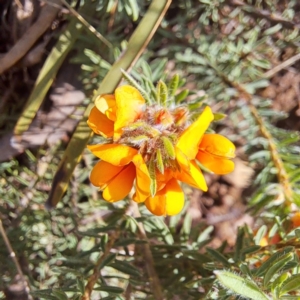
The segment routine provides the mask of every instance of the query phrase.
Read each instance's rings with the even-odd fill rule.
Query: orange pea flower
[[[300,212],[296,212],[291,218],[292,224],[294,229],[295,228],[300,227]]]
[[[218,174],[225,174],[233,171],[234,165],[230,159],[234,157],[234,145],[223,136],[216,134],[204,134],[214,117],[210,108],[206,107],[196,121],[189,125],[188,110],[184,105],[169,109],[167,107],[156,104],[146,105],[145,100],[137,89],[131,86],[126,85],[116,89],[114,95],[103,95],[98,97],[88,119],[88,124],[95,133],[100,135],[107,139],[108,143],[87,146],[100,160],[92,170],[90,177],[92,184],[100,188],[103,192],[103,198],[108,201],[113,202],[126,198],[134,185],[135,189],[133,200],[139,203],[144,202],[149,211],[156,215],[173,215],[179,213],[184,205],[184,194],[178,182],[182,181],[192,186],[207,191],[207,186],[203,174],[197,164],[197,160],[208,169]]]

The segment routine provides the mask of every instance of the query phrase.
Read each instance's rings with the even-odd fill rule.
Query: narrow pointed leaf
[[[120,294],[124,292],[125,291],[121,288],[116,286],[101,286],[96,288],[93,290],[108,292],[106,293],[116,294]]]
[[[67,295],[64,291],[58,290],[54,290],[53,289],[52,294],[60,300],[67,300],[69,299]]]
[[[282,256],[293,251],[294,251],[294,247],[290,246],[285,248],[284,247],[283,251],[277,252],[275,253],[266,261],[256,270],[255,275],[257,276],[261,276],[266,273],[268,269],[272,266],[277,259]]]
[[[230,264],[225,256],[218,251],[212,248],[207,247],[206,249],[208,253],[209,254],[216,260],[220,262],[226,267],[230,267]]]
[[[169,158],[174,159],[175,159],[175,149],[173,144],[171,140],[167,137],[162,137],[162,139],[164,146],[166,152],[169,157]]]
[[[140,273],[137,268],[136,268],[127,262],[125,261],[121,261],[119,260],[113,263],[110,263],[109,266],[126,274],[136,277],[140,277]]]
[[[174,96],[177,90],[179,83],[179,75],[177,74],[175,74],[170,81],[168,85],[168,91],[171,97],[175,97]]]
[[[158,83],[157,88],[157,95],[158,100],[161,105],[165,105],[168,99],[168,90],[166,85],[161,79]]]
[[[150,180],[150,192],[152,197],[154,197],[156,193],[157,189],[156,172],[156,165],[154,160],[154,156],[152,156],[152,158],[150,160],[148,170],[149,170]]]
[[[281,257],[276,261],[275,261],[265,274],[263,283],[265,287],[273,277],[276,274],[290,261],[293,260],[294,256],[294,254],[292,253],[287,253]]]
[[[175,103],[177,103],[177,104],[181,102],[188,96],[189,92],[189,91],[190,90],[186,89],[184,90],[177,95],[175,97]]]
[[[234,260],[237,262],[241,260],[241,256],[243,255],[242,250],[244,241],[244,237],[245,233],[243,228],[240,227],[238,230],[238,233],[235,247]]]
[[[115,253],[111,253],[105,257],[102,261],[99,266],[99,270],[100,270],[107,265],[111,263],[115,260],[116,256],[116,254]]]
[[[281,287],[280,291],[280,295],[283,295],[291,291],[295,291],[300,290],[300,274],[294,274],[296,275],[292,275],[291,277],[284,281],[284,282]]]
[[[163,174],[164,174],[164,165],[162,156],[161,151],[160,149],[157,149],[156,154],[156,166],[160,173]]]

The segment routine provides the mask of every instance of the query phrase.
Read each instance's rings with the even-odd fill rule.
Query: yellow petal
[[[216,156],[230,158],[234,158],[235,156],[235,146],[230,140],[223,136],[219,134],[205,134],[202,139],[199,146],[199,150],[209,153]]]
[[[99,134],[107,138],[108,137],[112,137],[113,135],[114,126],[114,122],[109,119],[108,119],[106,115],[102,113],[94,106],[91,111],[88,119],[87,123],[92,130],[97,134]]]
[[[132,188],[134,180],[136,175],[135,171],[135,167],[132,163],[127,166],[123,167],[123,170],[110,181],[107,186],[103,191],[102,195],[104,199],[110,202],[115,202],[123,199],[128,195]]]
[[[207,106],[197,120],[186,129],[184,131],[179,138],[176,146],[186,155],[189,160],[190,158],[190,160],[195,158],[198,151],[198,147],[202,138],[210,123],[213,121],[214,117],[212,112],[210,108]]]
[[[138,154],[133,158],[133,162],[136,167],[136,192],[133,198],[133,200],[139,203],[145,201],[148,196],[149,198],[150,192],[150,177],[149,172],[147,166],[144,161],[142,155]]]
[[[216,174],[222,175],[227,174],[233,171],[234,169],[234,162],[228,159],[223,157],[219,157],[206,152],[200,151],[199,151],[196,157],[199,162],[205,167]]]
[[[105,187],[111,180],[123,170],[124,166],[115,166],[111,164],[104,161],[99,161],[94,167],[91,172],[90,176],[90,180],[93,185],[101,188],[101,189]]]
[[[99,144],[97,145],[89,145],[87,146],[90,151],[96,156],[105,161],[116,166],[120,166],[125,165],[132,161],[133,157],[139,152],[137,150],[128,146],[119,144]]]
[[[115,97],[116,96],[107,94],[108,95],[102,95],[98,96],[95,100],[95,105],[99,111],[107,116],[107,118],[113,121],[115,121],[116,117],[116,104]]]
[[[207,191],[208,188],[204,177],[201,171],[194,160],[191,161],[187,159],[183,153],[178,149],[176,149],[176,158],[178,163],[180,167],[180,170],[176,171],[174,175],[176,179],[177,179],[201,190],[206,191]]]
[[[115,130],[114,139],[115,141],[119,139],[122,133],[122,128],[130,124],[138,119],[143,110],[145,102],[144,98],[142,96],[138,90],[131,86],[125,85],[116,89],[115,93],[117,110],[116,111],[116,118],[114,130]]]
[[[179,213],[182,209],[184,205],[184,195],[176,179],[172,178],[166,185],[162,190],[157,193],[155,197],[150,197],[144,202],[149,211],[155,215],[159,216],[174,215]]]

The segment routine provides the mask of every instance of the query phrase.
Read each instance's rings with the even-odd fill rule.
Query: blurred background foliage
[[[0,232],[0,299],[160,299],[300,299],[299,247],[300,231],[300,178],[299,139],[300,93],[299,52],[300,5],[298,0],[180,0],[172,2],[149,44],[130,72],[145,88],[151,89],[151,82],[155,85],[160,78],[170,78],[177,73],[182,77],[180,97],[194,108],[204,102],[212,107],[217,119],[213,129],[231,139],[237,147],[236,170],[229,176],[205,175],[210,190],[205,193],[185,187],[187,203],[181,215],[165,218],[150,216],[141,205],[139,215],[128,200],[112,204],[101,200],[101,195],[89,182],[89,173],[96,159],[85,149],[75,169],[63,198],[53,210],[45,210],[45,202],[64,175],[54,177],[73,133],[82,130],[77,125],[102,81],[115,62],[125,54],[129,39],[147,12],[152,1],[123,0],[65,1],[5,0],[0,2],[0,67],[0,162]],[[31,45],[23,46],[31,40],[26,34],[36,22],[46,23],[44,32],[37,36],[32,30],[30,37],[36,37]],[[12,56],[14,44],[24,54],[15,62]],[[47,19],[44,15],[46,6],[54,17]],[[155,272],[154,280],[149,269]]]

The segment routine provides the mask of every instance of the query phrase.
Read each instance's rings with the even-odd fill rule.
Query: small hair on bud
[[[174,159],[175,159],[176,155],[175,154],[175,149],[173,144],[171,140],[167,137],[163,136],[162,139],[164,147],[165,150],[169,158]]]
[[[161,151],[162,150],[158,149],[156,151],[156,166],[160,173],[163,174],[164,174],[164,165]]]

